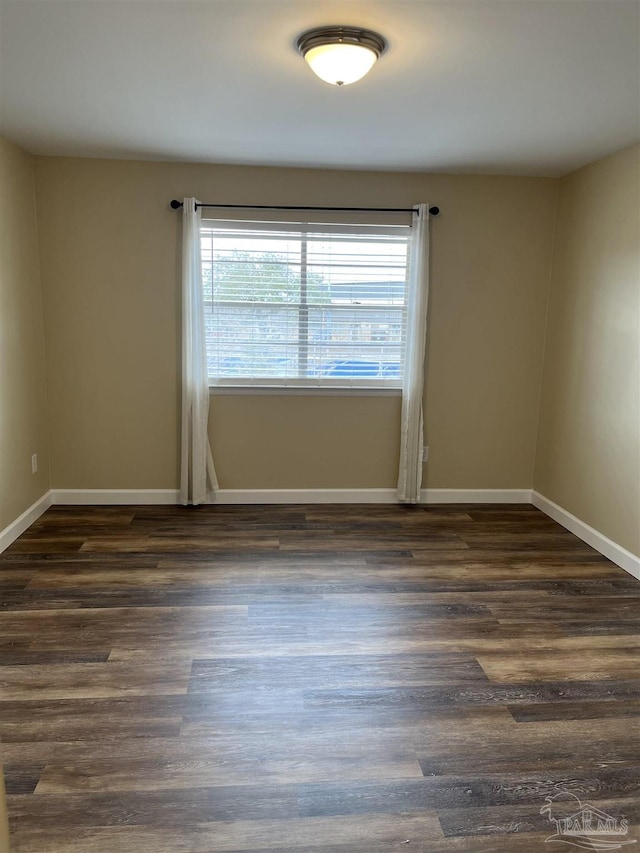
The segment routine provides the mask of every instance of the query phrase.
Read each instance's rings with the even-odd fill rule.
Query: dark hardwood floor
[[[0,557],[0,730],[15,853],[447,853],[517,853],[574,848],[563,842],[544,845],[556,827],[540,809],[559,793],[555,813],[572,814],[563,790],[631,825],[625,840],[639,839],[640,584],[531,506],[342,506],[52,508]]]

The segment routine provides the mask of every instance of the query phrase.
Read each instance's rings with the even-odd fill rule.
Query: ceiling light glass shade
[[[365,76],[386,48],[386,41],[378,33],[351,27],[325,27],[308,31],[300,36],[297,43],[298,49],[316,75],[328,83],[339,86],[353,83]]]
[[[342,43],[326,45],[313,48],[307,52],[304,58],[317,76],[328,83],[340,86],[353,83],[365,76],[375,63],[377,59],[375,53],[368,48],[362,46]]]

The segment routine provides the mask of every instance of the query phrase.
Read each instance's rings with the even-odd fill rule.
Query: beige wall
[[[640,146],[634,146],[565,177],[561,182],[553,266],[535,484],[535,489],[624,547],[640,555]]]
[[[35,204],[34,171],[33,158],[0,137],[0,532],[47,491],[50,486],[44,368],[43,327]],[[31,469],[31,456],[34,452],[39,454],[39,472],[33,476]]]
[[[400,397],[391,398],[368,396],[357,397],[297,396],[229,396],[222,398],[216,395],[212,399],[210,431],[217,474],[222,484],[232,483],[234,488],[386,488],[397,480]]]
[[[167,207],[169,199],[188,195],[234,203],[405,206],[424,200],[441,205],[443,215],[432,223],[432,303],[427,406],[427,440],[432,450],[425,485],[455,488],[527,488],[532,482],[552,232],[558,181],[543,179],[327,171],[49,158],[37,158],[37,174],[50,398],[53,481],[58,488],[176,488],[178,463],[178,394],[177,389],[179,216]],[[229,396],[212,398],[212,435],[222,488],[392,487],[396,479],[399,408],[398,398]]]
[[[558,182],[544,179],[328,171],[46,158],[36,158],[40,255],[44,293],[53,480],[57,488],[175,488],[178,464],[178,394],[177,390],[179,217],[166,207],[170,197],[188,195],[244,203],[408,206],[422,199],[441,205],[443,215],[432,223],[432,286],[427,385],[427,441],[432,451],[424,483],[431,488],[526,488],[530,485],[631,551],[640,552],[640,429],[639,150],[637,146],[575,172],[560,182],[542,393],[541,388],[546,305]],[[226,395],[212,397],[211,433],[221,485],[226,488],[369,488],[393,486],[396,479],[399,397]],[[32,157],[0,139],[0,360],[0,530],[49,488],[42,320]],[[40,472],[31,475],[30,453],[39,453]]]

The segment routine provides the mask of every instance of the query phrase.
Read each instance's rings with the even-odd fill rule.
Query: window
[[[202,221],[201,242],[209,382],[215,386],[336,387],[401,387],[405,336],[408,227]]]

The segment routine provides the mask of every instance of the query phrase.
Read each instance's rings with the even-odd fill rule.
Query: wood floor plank
[[[541,814],[536,804],[530,806],[486,807],[445,810],[439,812],[441,825],[446,836],[467,836],[474,839],[480,836],[498,836],[520,832],[531,832],[551,828],[550,834],[554,834],[554,829],[547,816]],[[608,814],[612,815],[619,819],[625,819],[630,823],[633,834],[640,821],[638,800],[635,796],[630,798],[611,799],[605,798],[599,800],[599,807]],[[630,833],[626,839],[630,842],[638,837]]]
[[[155,759],[123,759],[77,762],[72,765],[47,765],[41,772],[35,789],[37,794],[99,791],[103,792],[161,790],[173,790],[185,787],[218,787],[257,784],[287,784],[318,780],[359,780],[407,778],[420,778],[423,774],[417,759],[397,759],[366,756],[361,758],[290,757],[277,760],[260,756],[252,758],[222,758],[214,753],[209,757],[194,757],[190,760],[182,759],[161,760]]]
[[[188,669],[176,672],[174,666],[157,663],[141,672],[139,668],[117,663],[107,662],[98,664],[90,663],[54,664],[23,666],[0,666],[0,682],[4,699],[28,698],[36,693],[41,697],[53,699],[76,697],[86,698],[125,695],[145,695],[182,693],[188,690]]]
[[[559,771],[551,772],[542,779],[539,774],[496,774],[432,777],[426,777],[420,780],[405,780],[389,782],[362,782],[345,784],[340,782],[320,783],[297,786],[300,814],[308,816],[322,816],[346,814],[373,814],[385,811],[404,813],[420,812],[426,809],[441,810],[474,810],[482,808],[511,807],[515,809],[525,806],[539,807],[547,796],[552,796],[564,789],[573,787],[585,799],[597,796],[603,799],[632,799],[638,793],[638,781],[635,768],[617,769],[601,769],[579,777]]]
[[[434,813],[425,812],[418,815],[393,815],[392,821],[386,816],[344,816],[328,818],[300,818],[280,820],[248,820],[218,821],[214,824],[202,823],[192,828],[187,847],[183,830],[173,828],[116,827],[81,829],[70,838],[69,833],[26,830],[15,834],[15,853],[111,853],[122,850],[150,853],[226,853],[240,850],[244,853],[266,847],[306,847],[310,840],[322,838],[325,846],[358,844],[375,853],[381,853],[413,838],[428,842],[444,838],[437,818]]]
[[[553,827],[540,811],[547,797],[566,791],[636,826],[639,820],[640,584],[530,505],[231,506],[52,507],[0,557],[0,753],[5,765],[14,853],[500,853],[541,851]]]
[[[556,681],[560,680],[579,681],[589,681],[609,679],[615,680],[632,679],[639,674],[640,645],[621,648],[603,649],[591,649],[587,657],[582,652],[549,651],[542,658],[538,652],[509,652],[480,654],[477,659],[487,676],[494,682],[519,682],[526,680]]]

